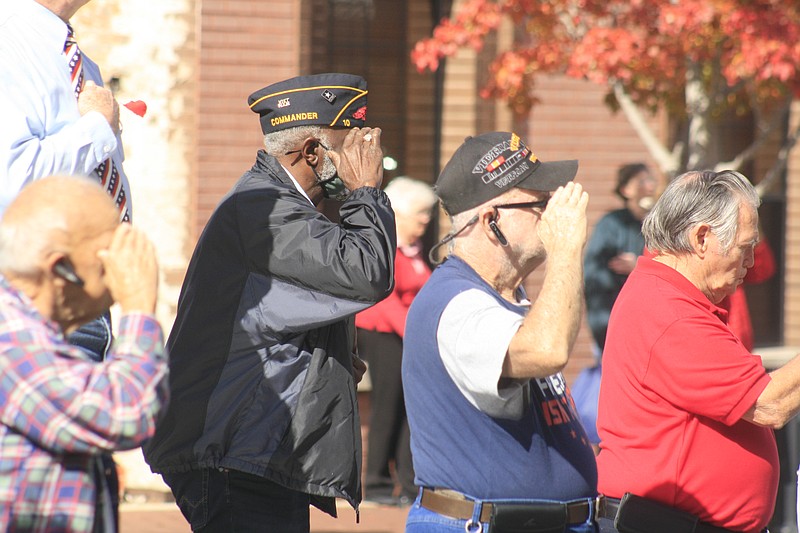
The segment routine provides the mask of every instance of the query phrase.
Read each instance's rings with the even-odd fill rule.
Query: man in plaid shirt
[[[139,231],[118,221],[118,212],[106,193],[93,181],[76,177],[49,177],[27,185],[9,207],[0,223],[0,462],[0,531],[69,532],[114,531],[108,489],[95,484],[100,452],[135,448],[154,433],[156,418],[167,397],[167,368],[161,327],[154,317],[158,271],[152,243]],[[119,328],[107,361],[92,362],[80,349],[66,342],[64,336],[108,309],[116,301],[122,310]]]

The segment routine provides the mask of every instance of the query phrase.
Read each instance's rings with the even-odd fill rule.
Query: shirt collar
[[[469,271],[472,277],[503,301],[518,308],[521,308],[527,310],[532,305],[523,286],[519,285],[515,291],[515,296],[517,300],[515,303],[509,302],[499,294],[497,290],[493,287],[483,278],[475,270],[469,263],[460,257],[452,253],[447,255],[445,262],[443,262],[441,266],[445,264],[449,261],[460,263]]]
[[[305,197],[306,197],[311,204],[314,205],[310,198],[304,189],[300,185],[293,176],[291,172],[285,166],[281,165],[283,169],[289,177],[297,190]]]
[[[710,312],[720,317],[723,321],[727,321],[728,314],[726,310],[717,306],[710,301],[707,296],[682,274],[673,268],[646,256],[642,256],[638,259],[635,271],[642,274],[655,276],[670,284]]]
[[[398,244],[397,248],[407,257],[413,258],[421,255],[422,251],[422,244],[419,240],[411,244],[402,245]]]
[[[54,320],[44,317],[36,308],[32,300],[24,293],[12,285],[4,275],[0,274],[0,296],[4,301],[8,301],[10,306],[23,310],[23,312],[35,318],[40,321],[53,332],[59,334],[63,334],[59,326]]]
[[[41,33],[41,41],[44,46],[58,51],[58,53],[63,53],[66,39],[68,31],[66,23],[62,20],[54,13],[34,0],[15,0],[11,3],[16,14],[30,21],[30,25],[34,27],[37,31]]]

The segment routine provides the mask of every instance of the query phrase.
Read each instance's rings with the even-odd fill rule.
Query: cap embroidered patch
[[[456,151],[439,176],[435,187],[445,209],[449,214],[454,215],[482,204],[515,187],[538,191],[552,191],[572,180],[577,173],[578,161],[572,160],[543,163],[514,132],[492,132],[468,138]]]

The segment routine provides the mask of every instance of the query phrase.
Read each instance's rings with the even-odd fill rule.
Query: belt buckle
[[[465,533],[482,533],[483,529],[482,523],[478,521],[477,522],[470,518],[465,525]]]

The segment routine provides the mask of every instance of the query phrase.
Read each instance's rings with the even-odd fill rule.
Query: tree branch
[[[777,180],[786,167],[789,154],[797,142],[800,135],[800,122],[792,133],[788,135],[786,140],[778,153],[775,163],[766,175],[764,179],[759,182],[755,187],[760,197],[763,197]]]
[[[642,140],[648,150],[664,173],[670,176],[677,172],[679,168],[679,152],[670,153],[662,142],[660,142],[648,124],[641,111],[635,104],[619,82],[613,82],[613,86],[614,94],[622,110],[626,116],[629,122]]]
[[[782,123],[784,118],[789,111],[792,102],[791,98],[787,98],[781,108],[775,112],[772,118],[767,123],[766,128],[758,128],[759,132],[753,142],[746,148],[739,153],[733,160],[726,162],[720,162],[715,166],[715,170],[719,171],[725,169],[739,170],[741,166],[755,157],[756,153],[767,141],[771,133],[777,129]]]

